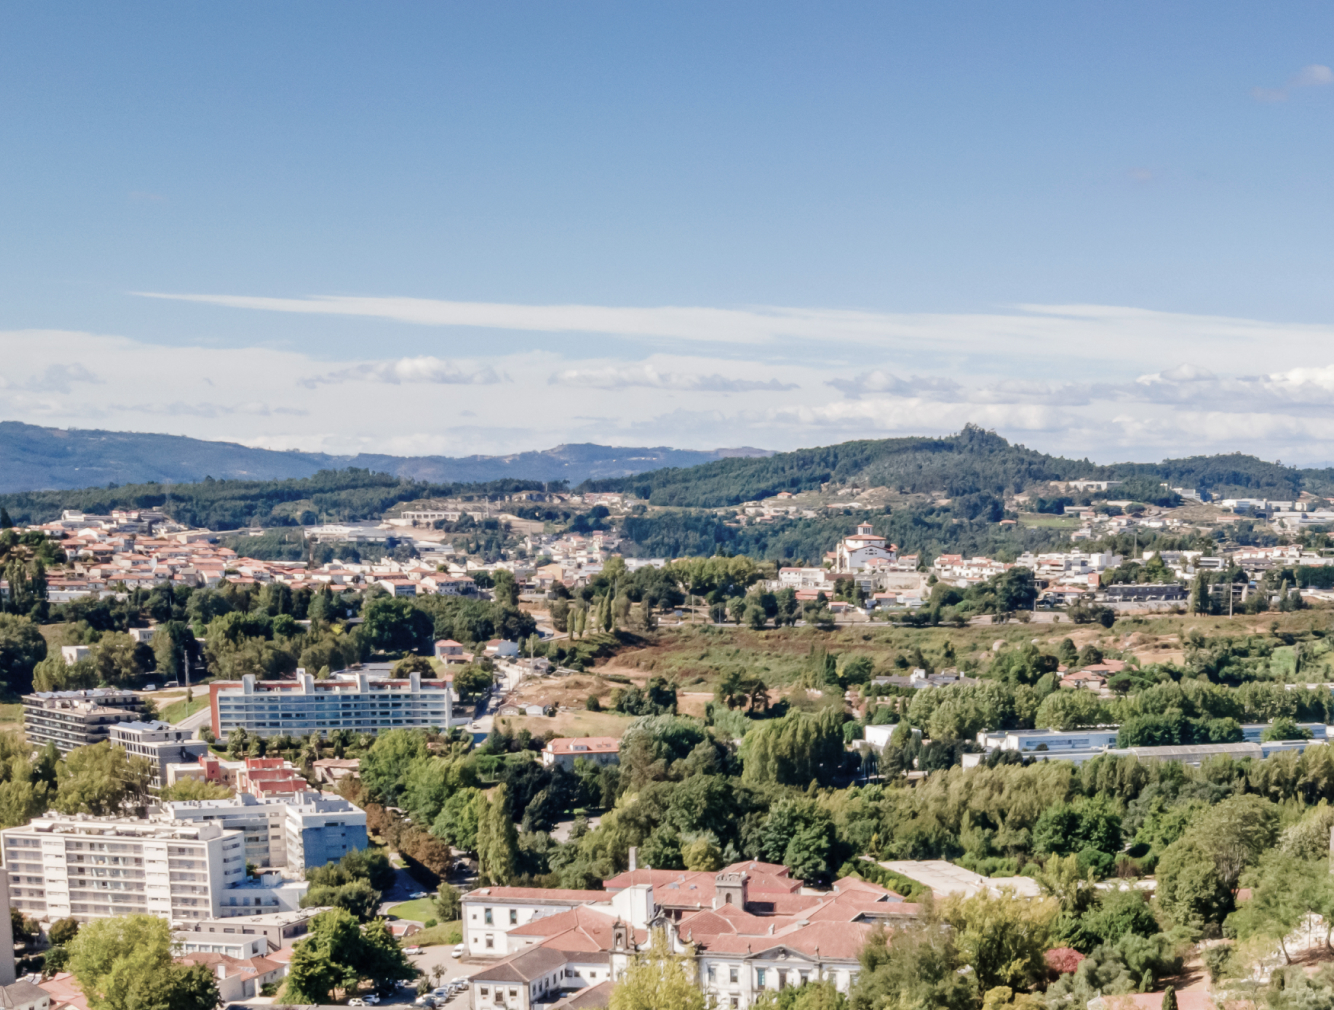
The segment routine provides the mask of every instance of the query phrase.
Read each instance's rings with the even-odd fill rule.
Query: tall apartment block
[[[304,882],[284,881],[277,874],[247,878],[243,834],[214,824],[177,823],[79,815],[38,817],[26,826],[0,830],[11,903],[31,918],[44,919],[72,917],[80,921],[136,913],[152,914],[175,921],[295,910],[308,887]]]
[[[133,692],[109,689],[33,693],[23,697],[25,733],[29,744],[37,748],[53,742],[62,755],[77,747],[103,742],[109,739],[111,726],[133,720],[142,711],[143,703]]]
[[[292,796],[279,798],[260,798],[242,793],[235,799],[177,801],[164,804],[165,815],[176,823],[214,823],[225,829],[244,832],[246,861],[260,867],[286,867],[289,871],[317,867],[342,858],[347,852],[365,849],[369,843],[364,812],[344,799],[324,797],[312,790]]]
[[[360,733],[374,733],[395,728],[448,728],[453,721],[453,692],[449,681],[423,681],[417,672],[403,679],[345,670],[323,681],[301,672],[295,680],[257,681],[247,674],[238,682],[214,682],[209,685],[213,733],[221,740],[237,727],[263,737],[287,734],[298,736],[344,729]]]

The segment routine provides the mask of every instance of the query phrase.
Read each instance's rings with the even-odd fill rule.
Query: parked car
[[[450,955],[455,958],[460,958],[465,952],[465,945],[461,943],[454,947]]]
[[[419,945],[413,945],[404,948],[404,953],[409,954],[416,954],[421,953],[422,949]]]
[[[156,683],[145,683],[143,690],[146,692],[152,692],[157,690],[158,688]]]
[[[380,997],[374,994],[371,994],[364,997],[365,1002],[370,1005],[376,1005],[380,1003]]]
[[[433,996],[429,995],[424,995],[419,997],[414,1001],[414,1005],[422,1007],[435,1007],[437,1002]]]
[[[448,987],[443,986],[437,988],[432,991],[431,995],[437,998],[441,998],[448,994]]]
[[[428,892],[422,891],[411,892],[409,898],[413,900],[425,898],[429,896]]]
[[[355,1006],[364,1007],[368,1005],[365,1000],[358,998],[353,998],[348,1001],[348,1006]]]

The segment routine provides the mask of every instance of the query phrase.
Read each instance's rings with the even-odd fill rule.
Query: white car
[[[410,893],[409,898],[411,900],[421,899],[428,897],[428,892],[420,891]]]
[[[368,1005],[365,1000],[359,998],[349,999],[347,1006],[357,1006],[364,1007]]]
[[[451,953],[451,957],[457,958],[461,957],[465,952],[465,945],[461,943],[454,947]]]
[[[417,954],[421,953],[422,949],[420,946],[414,945],[412,946],[404,947],[404,954]]]

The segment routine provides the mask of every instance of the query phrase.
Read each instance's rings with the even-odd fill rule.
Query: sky
[[[0,35],[0,418],[50,426],[166,432],[281,449],[462,455],[548,448],[561,442],[786,449],[864,438],[946,434],[971,421],[1040,450],[1107,462],[1238,451],[1310,466],[1334,462],[1334,7],[1326,3],[689,3],[292,3],[8,5]]]

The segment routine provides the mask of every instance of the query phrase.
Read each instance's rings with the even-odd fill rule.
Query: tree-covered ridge
[[[995,495],[1018,492],[1040,483],[1075,479],[1130,480],[1137,478],[1243,496],[1293,499],[1304,489],[1323,494],[1334,484],[1334,469],[1300,470],[1241,454],[1190,457],[1153,463],[1121,463],[1106,465],[1048,455],[1010,442],[996,434],[970,424],[957,434],[940,438],[919,437],[854,441],[832,446],[779,453],[766,458],[726,459],[686,469],[666,469],[615,480],[586,482],[585,490],[628,492],[662,506],[716,508],[769,497],[781,491],[814,491],[827,482],[887,487],[901,493],[927,493],[951,496],[985,493]]]
[[[184,525],[227,531],[254,525],[293,525],[320,522],[346,522],[376,518],[398,503],[432,497],[481,496],[545,489],[540,481],[506,480],[480,484],[440,484],[422,483],[364,469],[351,468],[344,470],[325,470],[306,478],[268,481],[208,480],[191,484],[143,484],[65,491],[42,491],[0,495],[0,504],[17,524],[48,522],[59,517],[63,510],[79,510],[91,514],[106,514],[115,509],[159,509]],[[301,503],[306,507],[293,510],[292,503]]]

